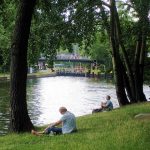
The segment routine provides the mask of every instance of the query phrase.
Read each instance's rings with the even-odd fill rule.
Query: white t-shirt
[[[64,113],[60,120],[62,121],[62,132],[63,134],[70,133],[75,130],[76,130],[76,120],[75,115],[68,111]]]

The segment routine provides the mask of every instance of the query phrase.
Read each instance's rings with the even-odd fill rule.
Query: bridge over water
[[[60,75],[67,76],[86,76],[87,74],[87,69],[91,68],[91,66],[93,62],[92,60],[86,57],[82,57],[78,55],[72,54],[59,54],[61,55],[57,55],[56,59],[54,61],[54,69],[56,72],[56,74],[60,76]]]
[[[55,60],[54,61],[54,70],[56,71],[56,75],[59,76],[72,76],[89,77],[98,77],[107,78],[108,75],[108,78],[112,78],[112,74],[106,75],[106,69],[104,64],[102,63],[104,62],[99,62],[99,64],[94,60],[91,59],[85,56],[79,56],[81,55],[70,53],[72,54],[59,54],[57,55]],[[46,59],[44,58],[40,58],[39,61],[42,62],[46,62]]]
[[[54,68],[56,71],[57,75],[62,76],[60,75],[67,76],[79,76],[92,77],[100,75],[100,68],[98,68],[98,66],[95,60],[93,60],[85,56],[84,57],[79,55],[71,54],[66,54],[68,55],[60,54],[62,55],[57,55],[56,59],[54,61]],[[105,74],[101,74],[101,77],[105,77]],[[103,64],[103,66],[102,65],[104,71],[105,69]],[[103,63],[102,61],[101,63]]]

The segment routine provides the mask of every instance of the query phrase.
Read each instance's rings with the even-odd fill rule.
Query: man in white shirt
[[[61,107],[60,106],[59,111],[62,115],[62,117],[60,118],[61,119],[55,122],[50,124],[44,131],[40,132],[39,132],[32,130],[31,133],[35,135],[48,134],[52,133],[51,132],[55,134],[64,134],[71,133],[77,131],[76,124],[76,119],[74,114],[68,111],[67,110],[65,107]],[[61,125],[63,127],[56,127],[57,125]]]

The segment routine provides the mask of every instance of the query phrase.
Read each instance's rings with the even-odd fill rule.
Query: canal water
[[[51,122],[58,120],[61,116],[58,111],[60,106],[65,106],[69,111],[73,112],[76,116],[80,116],[88,114],[91,114],[92,109],[97,108],[100,106],[101,101],[105,101],[106,94],[111,96],[114,107],[119,107],[115,92],[115,88],[111,81],[108,82],[104,81],[100,81],[82,77],[48,77],[46,78],[42,78],[32,79],[28,80],[27,87],[27,97],[28,109],[30,117],[32,121],[35,126],[40,126],[48,124]],[[8,130],[9,118],[9,82],[1,82],[0,85],[0,135],[6,134]],[[148,99],[150,96],[150,88],[145,84],[144,91]]]

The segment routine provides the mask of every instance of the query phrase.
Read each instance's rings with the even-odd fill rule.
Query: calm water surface
[[[61,116],[58,111],[59,107],[63,106],[67,107],[68,110],[73,112],[76,116],[81,116],[86,114],[90,114],[93,108],[95,108],[99,107],[101,101],[105,101],[105,97],[106,95],[110,95],[112,97],[112,101],[114,105],[114,107],[119,107],[118,103],[116,99],[115,88],[113,84],[106,82],[102,81],[100,82],[95,80],[87,79],[89,78],[67,77],[50,77],[46,78],[32,79],[28,80],[27,89],[28,108],[30,117],[34,125],[36,125],[41,126],[57,120]],[[7,133],[8,126],[9,122],[9,99],[8,95],[9,89],[9,83],[7,82],[4,82],[0,83],[0,134],[4,134]],[[144,90],[147,98],[149,98],[150,96],[150,89],[148,86],[144,86]]]

